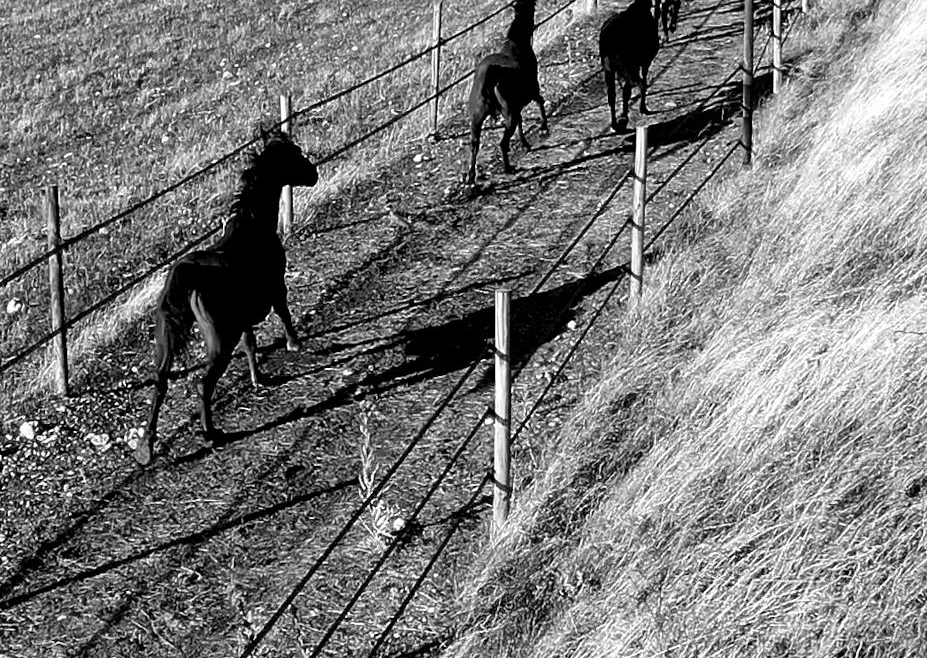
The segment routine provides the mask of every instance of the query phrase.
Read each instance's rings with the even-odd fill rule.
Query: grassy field
[[[475,574],[459,613],[465,632],[446,656],[921,656],[927,649],[925,490],[925,360],[927,243],[925,187],[927,90],[927,6],[908,0],[818,2],[793,33],[787,52],[799,54],[790,84],[762,111],[756,166],[710,190],[698,211],[691,212],[650,278],[642,307],[623,321],[614,362],[545,456],[544,471],[522,498],[507,533],[484,556],[487,566]]]
[[[277,117],[280,92],[292,94],[294,111],[336,92],[428,46],[431,38],[431,6],[410,2],[391,3],[389,7],[351,3],[166,3],[100,2],[88,10],[79,3],[52,3],[39,8],[16,0],[0,21],[0,36],[7,46],[0,55],[4,75],[0,83],[0,121],[11,128],[0,137],[0,254],[4,274],[46,249],[40,187],[53,182],[61,186],[64,238],[120,212],[250,139],[259,119]],[[236,159],[69,249],[65,263],[67,314],[72,316],[214,225],[216,210],[235,185]],[[427,57],[359,91],[300,117],[295,133],[303,147],[320,156],[392,117],[429,93],[430,64]],[[361,175],[370,175],[408,142],[421,139],[428,131],[423,111],[322,170],[323,185],[297,200],[297,226],[325,221],[318,217],[324,198]],[[23,314],[4,318],[0,331],[3,355],[11,355],[47,330],[47,273],[41,266],[0,291],[4,303],[14,296],[26,302]],[[126,308],[115,307],[82,323],[74,347],[76,358],[145,310],[158,286],[156,281],[139,291]],[[507,17],[500,16],[447,46],[442,55],[446,80],[464,71]],[[444,8],[444,34],[456,32],[501,6],[489,1]],[[36,381],[34,360],[4,392],[19,398]],[[444,102],[443,115],[455,115],[464,89],[459,89]]]

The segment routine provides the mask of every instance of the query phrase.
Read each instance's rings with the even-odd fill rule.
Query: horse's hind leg
[[[288,306],[287,299],[287,292],[285,283],[281,282],[281,284],[276,292],[272,305],[274,311],[282,321],[284,327],[286,338],[286,346],[288,351],[298,351],[300,348],[300,342],[297,335]],[[251,335],[253,341],[253,332]]]
[[[541,120],[540,131],[544,133],[548,133],[549,132],[546,113],[544,100],[543,99],[539,92],[536,98],[537,105],[538,104],[541,116]]]
[[[151,410],[147,427],[143,436],[139,437],[134,454],[136,461],[142,465],[150,464],[153,447],[157,432],[157,419],[166,394],[168,383],[168,376],[172,365],[174,348],[172,335],[167,325],[167,321],[163,315],[159,314],[156,326],[156,335],[155,360],[156,366],[155,385],[151,399]]]
[[[611,122],[612,128],[617,131],[620,127],[616,115],[616,88],[615,73],[604,66],[603,61],[603,69],[606,86],[607,98],[610,110]]]
[[[261,382],[261,377],[257,367],[256,348],[256,342],[253,327],[250,327],[244,331],[243,342],[250,373],[252,383],[255,388],[259,387]]]
[[[633,85],[631,81],[626,81],[623,83],[622,94],[622,108],[621,123],[626,126],[628,121],[629,111],[629,105],[631,97]]]
[[[643,115],[650,114],[650,112],[646,105],[646,97],[648,84],[647,81],[649,67],[645,65],[641,68],[640,99],[640,113]]]
[[[475,183],[477,154],[479,149],[482,125],[486,115],[480,112],[471,115],[471,137],[470,144],[471,156],[470,165],[467,176],[466,183],[472,185]]]
[[[526,138],[524,134],[523,123],[520,119],[517,123],[517,128],[520,140],[525,150],[530,150],[531,148],[530,144]]]
[[[505,123],[501,140],[500,145],[503,160],[504,172],[508,174],[514,173],[515,169],[511,164],[509,159],[510,141],[515,132],[518,127],[520,120],[520,114],[512,111],[507,105],[503,105],[503,115]]]
[[[201,420],[202,428],[208,442],[213,442],[218,436],[213,423],[211,403],[217,382],[229,365],[238,337],[219,337],[214,328],[210,327],[214,335],[210,336],[206,335],[208,366],[200,384],[201,402]]]

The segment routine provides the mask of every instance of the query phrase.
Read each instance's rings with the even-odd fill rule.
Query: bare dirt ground
[[[357,476],[375,466],[378,479],[415,437],[419,439],[378,500],[386,515],[411,513],[491,400],[491,361],[483,355],[492,333],[492,290],[500,285],[514,289],[516,381],[513,408],[516,427],[613,284],[620,287],[516,445],[516,488],[527,485],[539,457],[572,405],[609,355],[609,326],[623,310],[628,237],[601,256],[627,217],[631,197],[628,184],[536,294],[526,296],[633,162],[633,134],[613,134],[595,56],[599,19],[574,24],[563,37],[539,54],[550,117],[550,136],[527,132],[532,151],[514,150],[517,174],[502,176],[496,130],[483,133],[481,193],[469,195],[460,184],[466,156],[463,111],[438,142],[411,144],[379,179],[359,185],[321,213],[319,222],[288,240],[290,304],[305,340],[301,353],[284,352],[277,320],[266,322],[259,337],[270,385],[254,392],[240,358],[221,381],[216,423],[229,434],[225,444],[207,451],[194,430],[196,359],[172,385],[160,425],[165,444],[154,466],[139,470],[121,438],[129,427],[141,426],[147,411],[150,327],[141,326],[99,357],[97,372],[79,386],[79,395],[39,410],[40,435],[32,446],[5,448],[0,588],[0,656],[237,656],[322,553],[363,499]],[[313,651],[384,550],[368,510],[327,558],[265,640],[258,655],[364,655],[414,587],[416,593],[393,629],[381,655],[421,656],[434,654],[455,630],[446,613],[453,604],[456,583],[487,537],[488,506],[477,489],[491,458],[491,428],[484,425],[325,646]],[[650,235],[708,173],[735,138],[739,88],[732,82],[702,103],[733,70],[740,56],[740,5],[699,0],[684,6],[679,32],[660,51],[653,68],[649,118],[630,117],[651,124],[650,191],[660,190],[648,209]],[[426,432],[420,432],[471,362],[483,356],[482,364]],[[106,450],[84,441],[87,431],[108,432],[115,442]],[[420,586],[415,581],[450,531],[457,529]],[[360,461],[364,431],[374,445],[365,468]],[[536,122],[536,109],[528,108],[526,126]],[[698,148],[679,175],[673,170]]]

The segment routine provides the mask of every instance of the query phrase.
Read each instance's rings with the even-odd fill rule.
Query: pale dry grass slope
[[[795,31],[788,51],[801,54],[787,90],[761,110],[757,166],[713,188],[677,230],[654,270],[641,309],[623,318],[624,341],[614,361],[547,454],[546,469],[521,496],[508,529],[487,551],[482,568],[462,591],[461,635],[445,656],[921,656],[927,654],[927,409],[927,226],[923,219],[927,203],[927,4],[916,0],[826,0]]]

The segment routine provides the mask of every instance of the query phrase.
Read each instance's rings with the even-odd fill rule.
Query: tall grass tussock
[[[824,0],[793,31],[787,52],[797,53],[791,80],[783,93],[761,110],[755,166],[710,189],[672,235],[636,312],[623,315],[619,353],[545,456],[543,471],[520,497],[506,531],[496,539],[462,595],[459,638],[443,655],[463,656],[919,656],[927,654],[927,410],[927,225],[923,222],[927,203],[927,4],[914,0]]]

